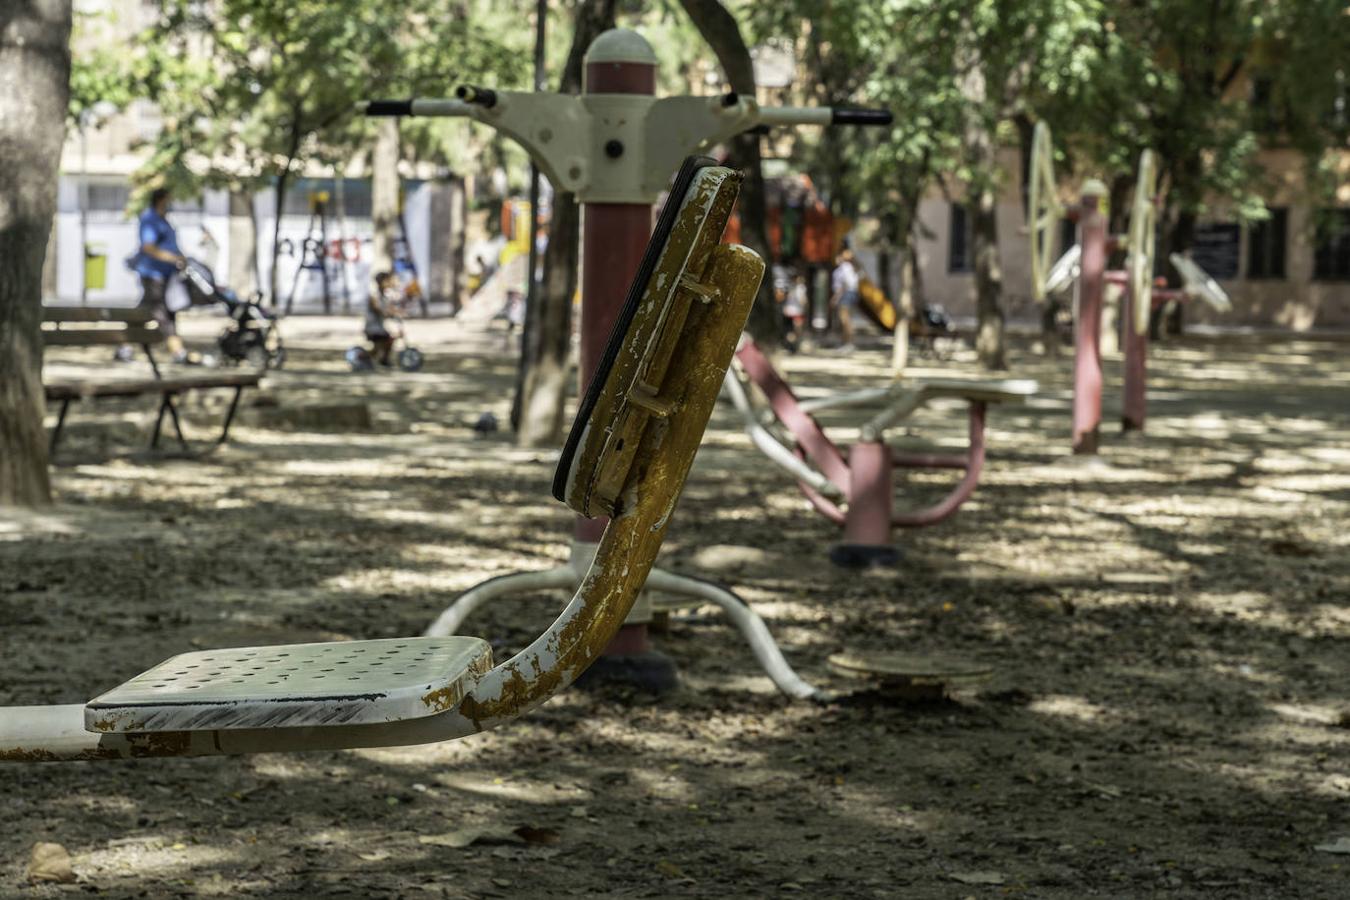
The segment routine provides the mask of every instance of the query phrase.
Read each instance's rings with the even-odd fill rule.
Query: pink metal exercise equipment
[[[1098,453],[1103,379],[1100,342],[1105,284],[1122,285],[1125,299],[1121,326],[1124,357],[1122,431],[1143,430],[1146,416],[1147,340],[1153,309],[1198,297],[1220,312],[1231,311],[1231,302],[1220,286],[1191,259],[1175,252],[1168,257],[1183,279],[1182,288],[1166,288],[1166,279],[1154,278],[1158,198],[1158,169],[1153,151],[1145,149],[1140,156],[1127,236],[1110,236],[1103,201],[1108,192],[1104,183],[1094,178],[1083,182],[1078,205],[1065,207],[1056,199],[1051,131],[1043,121],[1034,130],[1028,194],[1028,225],[1031,237],[1031,267],[1033,296],[1040,303],[1050,294],[1074,287],[1074,391],[1072,409],[1072,446],[1074,454],[1089,455]],[[1079,241],[1050,266],[1057,225],[1062,218],[1077,223]],[[1125,270],[1106,270],[1108,254],[1124,249],[1128,252]]]
[[[820,107],[769,107],[746,95],[655,97],[657,56],[648,42],[637,32],[617,28],[598,35],[585,56],[585,89],[581,96],[541,92],[502,91],[465,85],[456,89],[456,99],[380,100],[364,105],[367,115],[465,117],[492,127],[521,144],[557,190],[575,193],[583,205],[582,296],[580,315],[580,390],[584,394],[623,299],[624,289],[637,270],[652,227],[652,206],[685,156],[759,126],[887,125],[893,117],[885,110]],[[774,646],[762,622],[739,597],[709,582],[654,569],[648,578],[648,588],[662,592],[675,608],[715,602],[750,636],[757,657],[781,691],[796,697],[816,697],[821,692],[795,675]],[[577,520],[568,564],[547,571],[516,573],[485,581],[461,595],[428,630],[428,635],[450,635],[476,605],[498,596],[575,588],[587,570],[605,520]],[[647,626],[655,607],[645,591],[622,630],[592,671],[661,692],[676,685],[674,663],[651,648]]]
[[[1038,390],[1036,382],[1028,380],[969,381],[949,379],[907,380],[879,388],[844,393],[812,401],[801,401],[754,342],[744,337],[735,357],[740,369],[765,398],[784,437],[774,434],[760,419],[739,379],[729,371],[724,390],[743,417],[747,433],[757,448],[795,480],[814,510],[843,529],[843,541],[830,548],[829,555],[834,564],[847,567],[895,564],[900,557],[892,541],[892,529],[933,525],[953,515],[975,491],[985,462],[985,423],[989,404],[1021,404]],[[885,432],[931,402],[943,399],[963,401],[967,404],[968,444],[963,453],[907,453],[892,448],[885,440]],[[963,474],[940,501],[918,509],[895,509],[893,472],[897,470],[957,470]],[[846,450],[833,443],[812,414],[815,410],[883,406],[860,426],[860,440]]]

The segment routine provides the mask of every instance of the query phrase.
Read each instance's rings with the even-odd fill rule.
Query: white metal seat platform
[[[455,707],[476,678],[492,668],[491,646],[475,637],[454,636],[438,638],[408,638],[284,645],[200,651],[177,655],[85,704],[85,729],[98,733],[130,733],[351,725],[395,722],[433,715]]]

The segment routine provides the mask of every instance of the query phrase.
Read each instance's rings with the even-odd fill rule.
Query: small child
[[[393,313],[399,299],[399,293],[394,274],[388,271],[383,271],[375,275],[375,291],[369,296],[365,317],[365,335],[372,345],[371,355],[373,360],[380,365],[388,367],[392,364],[390,358],[393,345],[393,338],[386,325],[385,317]]]

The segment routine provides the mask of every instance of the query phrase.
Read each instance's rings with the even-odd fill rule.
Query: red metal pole
[[[1072,446],[1074,454],[1096,454],[1098,447],[1098,435],[1101,417],[1103,379],[1100,352],[1100,335],[1106,263],[1107,222],[1099,207],[1106,188],[1098,182],[1090,181],[1084,186],[1079,224],[1082,250],[1081,271],[1078,288],[1078,307],[1075,319],[1075,349]]]
[[[579,329],[580,337],[579,381],[581,395],[585,393],[647,245],[652,225],[652,207],[647,201],[628,203],[585,203],[583,207],[582,291]],[[656,68],[654,54],[650,61],[636,61],[637,52],[626,59],[613,59],[611,54],[588,55],[585,73],[585,92],[589,94],[655,94]],[[648,651],[647,625],[624,625],[606,651],[606,655],[632,655]],[[577,519],[574,535],[578,541],[597,542],[605,527],[606,519]],[[605,152],[640,153],[642,148],[619,146]]]
[[[1122,416],[1122,431],[1144,430],[1147,405],[1146,390],[1147,342],[1147,330],[1142,334],[1136,333],[1133,305],[1139,301],[1127,285],[1125,293],[1127,299],[1125,313],[1122,317],[1123,322],[1124,366],[1124,390]]]
[[[839,566],[860,567],[874,564],[891,565],[898,561],[899,554],[891,542],[894,464],[889,447],[882,441],[864,441],[853,445],[849,452],[849,474],[848,505],[845,518],[843,543],[831,548],[830,557]]]

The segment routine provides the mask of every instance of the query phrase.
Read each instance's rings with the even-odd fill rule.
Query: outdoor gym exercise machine
[[[652,225],[652,206],[684,156],[757,127],[812,125],[889,125],[892,114],[883,110],[761,106],[754,97],[736,94],[655,98],[657,56],[644,38],[632,30],[614,29],[599,35],[585,53],[585,92],[579,96],[540,92],[501,91],[465,85],[456,89],[456,99],[377,100],[364,105],[367,115],[463,117],[488,125],[521,144],[558,191],[574,192],[584,207],[579,377],[583,393],[598,362],[603,337],[614,320],[624,285],[636,269]],[[578,519],[569,564],[547,572],[520,573],[490,580],[467,591],[455,605],[462,611],[497,596],[575,586],[588,567],[602,524]],[[650,650],[646,630],[652,611],[646,594],[608,652],[610,668],[657,689],[673,686],[676,674],[669,660]],[[648,579],[649,588],[685,598],[679,605],[718,602],[733,615],[750,612],[738,599],[710,583],[657,570]],[[447,634],[464,617],[451,608],[432,625],[427,634]],[[774,680],[795,696],[810,696],[815,689],[788,677],[790,669]]]
[[[608,516],[592,561],[569,604],[547,630],[522,651],[494,668],[490,644],[474,637],[408,638],[208,650],[176,656],[84,704],[0,708],[0,760],[15,762],[216,755],[410,745],[465,737],[515,719],[570,684],[596,659],[624,622],[657,555],[764,271],[764,262],[748,248],[716,243],[739,188],[740,175],[726,168],[706,165],[693,172],[669,203],[669,225],[650,243],[608,340],[560,459],[553,494],[582,516]]]
[[[1075,286],[1074,336],[1075,350],[1072,446],[1075,454],[1096,454],[1098,445],[1103,383],[1100,342],[1104,288],[1107,282],[1123,286],[1125,300],[1122,318],[1124,373],[1123,431],[1143,429],[1146,415],[1146,366],[1148,333],[1153,308],[1198,297],[1222,313],[1231,310],[1231,302],[1220,286],[1192,260],[1175,252],[1168,257],[1183,279],[1182,289],[1166,289],[1164,279],[1154,279],[1159,171],[1153,151],[1146,149],[1140,155],[1127,236],[1109,236],[1103,202],[1108,192],[1104,182],[1091,178],[1083,183],[1079,205],[1066,207],[1056,199],[1052,141],[1049,126],[1041,121],[1034,129],[1028,195],[1028,225],[1031,241],[1031,269],[1033,296],[1039,302],[1071,285]],[[1061,218],[1076,222],[1079,240],[1051,266],[1056,230]],[[1122,249],[1127,250],[1126,270],[1106,270],[1107,255]]]
[[[969,381],[946,379],[896,381],[888,386],[849,392],[802,403],[754,342],[744,337],[736,355],[740,368],[767,400],[772,413],[767,424],[755,410],[740,379],[729,370],[724,390],[744,419],[745,428],[755,447],[796,481],[815,511],[844,529],[844,540],[830,548],[829,557],[835,564],[848,567],[896,564],[900,554],[891,541],[892,527],[919,527],[937,524],[952,515],[974,493],[985,461],[985,417],[990,404],[1021,404],[1039,389],[1035,380]],[[920,454],[895,451],[885,440],[885,432],[934,400],[957,399],[968,405],[968,447],[963,454]],[[941,500],[923,509],[894,510],[893,470],[898,469],[932,470],[941,469],[962,470],[962,476]],[[879,406],[883,407],[861,425],[859,441],[845,451],[830,440],[812,414],[816,411]],[[785,439],[766,427],[774,421],[785,434]]]

